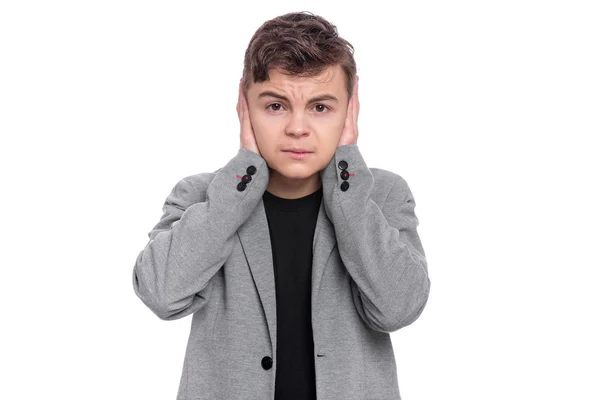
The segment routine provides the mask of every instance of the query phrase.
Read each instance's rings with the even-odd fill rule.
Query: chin
[[[305,179],[310,177],[319,171],[314,171],[314,166],[302,165],[297,164],[295,165],[289,165],[282,168],[276,168],[277,172],[286,177],[290,179]]]

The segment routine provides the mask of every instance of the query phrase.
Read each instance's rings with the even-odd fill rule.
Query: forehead
[[[311,77],[302,77],[286,74],[277,69],[269,69],[269,80],[259,83],[252,83],[249,90],[261,91],[267,89],[273,89],[285,92],[301,92],[306,94],[326,91],[340,94],[345,91],[345,81],[343,71],[339,64],[334,66],[329,66],[318,75]]]

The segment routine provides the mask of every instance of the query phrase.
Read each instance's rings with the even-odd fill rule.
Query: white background
[[[598,137],[600,133],[600,15],[596,1],[453,1],[385,2],[297,1],[277,2],[121,1],[5,1],[0,6],[0,113],[2,194],[1,337],[2,399],[175,399],[192,316],[169,322],[158,319],[133,293],[132,278],[133,264],[162,213],[163,202],[176,182],[186,175],[217,170],[235,156],[239,147],[239,124],[235,108],[244,52],[253,33],[264,21],[287,12],[307,10],[329,19],[354,46],[360,81],[359,147],[368,165],[391,170],[405,177],[416,199],[420,233],[428,259],[432,287],[428,305],[417,322],[392,334],[403,400],[600,399],[599,251]]]

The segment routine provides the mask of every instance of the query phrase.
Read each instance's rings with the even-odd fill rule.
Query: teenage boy
[[[241,128],[239,153],[218,171],[187,176],[177,183],[166,199],[161,220],[149,233],[150,241],[139,254],[133,272],[133,287],[138,297],[161,319],[172,320],[193,315],[177,400],[217,399],[239,400],[293,399],[400,399],[394,353],[389,334],[412,323],[420,316],[428,299],[430,284],[423,248],[418,235],[414,198],[404,179],[391,171],[366,166],[358,147],[358,80],[352,45],[338,36],[336,27],[321,17],[304,12],[287,14],[265,22],[252,37],[245,55],[243,76],[240,81],[237,109]]]

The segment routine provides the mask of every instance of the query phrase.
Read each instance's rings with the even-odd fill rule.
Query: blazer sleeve
[[[211,278],[215,275],[232,253],[236,232],[256,207],[268,185],[269,173],[266,162],[259,154],[241,147],[236,156],[224,167],[218,170],[212,180],[184,178],[177,183],[165,200],[161,219],[148,234],[150,240],[137,257],[133,271],[133,287],[136,295],[160,318],[166,320],[178,319],[202,309],[209,299]]]
[[[396,174],[391,175],[394,182],[381,208],[371,199],[374,187],[374,177],[364,161],[357,144],[340,145],[327,167],[320,171],[323,187],[323,196],[325,209],[334,226],[340,256],[351,278],[351,288],[355,307],[362,320],[373,330],[384,332],[392,332],[410,324],[420,316],[428,300],[430,284],[426,259],[417,230],[418,220],[414,212],[415,204],[414,198],[405,180]]]

